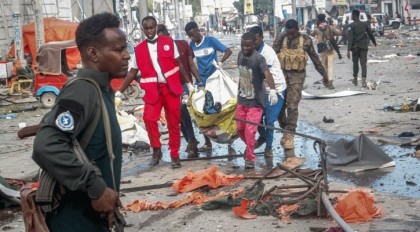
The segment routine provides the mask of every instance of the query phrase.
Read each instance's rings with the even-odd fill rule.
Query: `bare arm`
[[[224,52],[224,55],[221,60],[222,63],[225,61],[231,56],[232,52],[229,48]]]
[[[196,66],[193,60],[192,55],[188,56],[188,62],[190,69],[190,71],[195,78],[198,83],[201,83],[202,81],[198,73],[197,67]]]
[[[331,31],[334,36],[338,36],[342,35],[342,31],[338,30],[335,26],[330,26]]]
[[[265,79],[270,88],[271,89],[275,89],[275,85],[274,80],[270,71],[268,70],[267,69],[264,73],[265,77]]]
[[[119,89],[118,92],[119,90],[122,94],[134,79],[136,76],[138,72],[138,69],[135,69],[131,68],[128,73],[124,80],[122,85]]]
[[[177,60],[176,61],[179,67],[180,72],[182,77],[183,78],[185,83],[190,83],[190,79],[189,81],[187,73],[185,70],[184,66],[183,66],[181,61],[180,61],[179,57],[175,59]]]

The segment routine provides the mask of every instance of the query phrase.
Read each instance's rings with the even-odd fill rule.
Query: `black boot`
[[[187,146],[188,158],[195,158],[199,157],[199,153],[197,145],[198,145],[198,141],[194,140],[190,141],[189,141]]]
[[[363,87],[367,87],[366,78],[367,77],[362,77],[362,85]]]
[[[358,84],[358,82],[357,77],[353,77],[355,78],[352,80],[352,82],[354,85],[355,86],[359,85]]]
[[[180,168],[181,166],[180,159],[178,158],[172,158],[171,156],[171,166],[173,169]]]
[[[160,148],[153,148],[152,159],[149,164],[150,166],[154,166],[158,165],[160,160],[162,157],[162,153]]]
[[[328,81],[328,87],[330,90],[335,89],[333,85],[333,81]]]

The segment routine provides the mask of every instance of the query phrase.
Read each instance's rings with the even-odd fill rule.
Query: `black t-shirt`
[[[255,51],[248,57],[244,56],[242,52],[239,51],[237,65],[238,63],[239,73],[238,102],[238,104],[250,107],[265,107],[265,95],[264,78],[265,80],[264,72],[269,70],[264,57]]]

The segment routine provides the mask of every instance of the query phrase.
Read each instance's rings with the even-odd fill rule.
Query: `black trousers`
[[[359,68],[359,60],[362,71],[362,78],[366,78],[367,76],[367,57],[368,49],[362,49],[357,47],[351,49],[352,53],[353,69],[353,77],[357,77],[358,76]]]

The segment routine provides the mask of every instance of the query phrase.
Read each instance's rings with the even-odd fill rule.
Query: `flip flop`
[[[205,144],[201,147],[199,148],[198,149],[199,152],[204,152],[211,151],[212,150],[212,146],[209,146]]]

